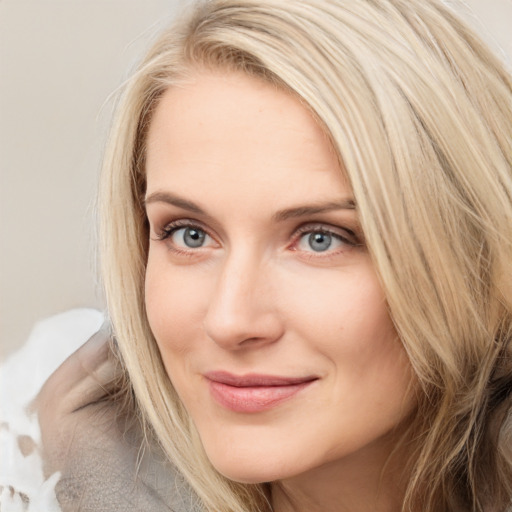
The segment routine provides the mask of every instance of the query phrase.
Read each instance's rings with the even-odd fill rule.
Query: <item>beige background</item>
[[[112,110],[110,96],[128,75],[158,29],[166,25],[181,0],[0,0],[0,357],[5,356],[26,339],[34,322],[47,316],[78,306],[102,307],[101,293],[95,279],[94,239],[93,235],[94,197],[103,144]],[[503,56],[512,68],[512,0],[468,0],[472,13],[465,9],[465,14],[484,36]]]

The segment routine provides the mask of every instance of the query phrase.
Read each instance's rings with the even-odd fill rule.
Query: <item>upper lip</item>
[[[249,387],[282,386],[296,385],[315,380],[319,378],[313,375],[302,377],[291,377],[252,373],[241,375],[237,375],[224,371],[214,371],[203,374],[207,379],[211,381],[236,387]]]

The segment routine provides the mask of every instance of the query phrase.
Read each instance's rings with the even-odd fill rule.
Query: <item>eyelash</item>
[[[171,237],[178,229],[185,228],[194,228],[203,231],[208,234],[207,230],[197,223],[191,220],[184,219],[180,219],[172,222],[164,226],[156,235],[157,240],[163,241]]]
[[[304,235],[316,233],[329,236],[343,243],[345,247],[335,250],[328,249],[324,252],[304,251],[308,258],[326,258],[333,257],[341,253],[356,247],[361,246],[361,244],[356,234],[351,229],[338,227],[337,228],[331,227],[325,224],[317,223],[309,223],[299,227],[293,234],[293,242],[289,246],[291,250],[301,250],[296,248]]]
[[[318,233],[331,236],[341,242],[347,247],[336,250],[316,251],[301,251],[305,254],[307,258],[327,258],[335,256],[340,253],[361,246],[358,236],[351,229],[338,227],[334,228],[322,223],[306,223],[295,230],[292,235],[292,241],[286,248],[295,251],[300,251],[297,247],[304,235]],[[212,240],[216,239],[200,223],[187,219],[179,219],[164,226],[156,235],[156,241],[165,241],[171,238],[178,229],[188,228],[197,229],[207,234]],[[174,245],[169,249],[178,254],[189,255],[198,251],[195,248],[185,249]],[[343,233],[347,234],[344,237]]]
[[[155,240],[161,242],[169,241],[170,239],[179,229],[188,228],[196,229],[205,233],[213,240],[215,239],[201,224],[189,219],[179,219],[171,222],[162,227],[156,234]],[[198,250],[193,248],[187,249],[176,246],[175,244],[169,243],[168,246],[169,250],[178,255],[185,256],[192,256],[197,254]]]

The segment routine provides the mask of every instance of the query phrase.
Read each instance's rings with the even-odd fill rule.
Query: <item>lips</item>
[[[290,399],[317,380],[317,377],[311,376],[294,378],[268,375],[250,374],[239,376],[224,372],[211,372],[204,375],[208,381],[212,397],[221,405],[233,411],[243,413],[255,413],[271,409]]]

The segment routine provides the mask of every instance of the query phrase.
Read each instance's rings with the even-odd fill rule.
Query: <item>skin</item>
[[[395,441],[398,429],[414,407],[410,366],[388,313],[384,295],[363,239],[351,191],[327,137],[307,109],[291,95],[257,79],[240,74],[199,70],[188,84],[167,90],[157,108],[148,133],[146,206],[150,227],[150,244],[146,278],[146,311],[169,377],[195,423],[211,463],[228,478],[245,483],[271,482],[274,511],[328,510],[398,510],[401,499],[399,473],[392,464],[383,469]],[[284,402],[260,412],[234,412],[214,399],[206,373],[221,370],[235,375],[260,374],[294,377],[313,376],[316,380]],[[193,248],[187,226],[205,237]],[[324,246],[312,240],[310,234],[319,234]]]

